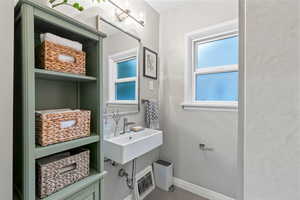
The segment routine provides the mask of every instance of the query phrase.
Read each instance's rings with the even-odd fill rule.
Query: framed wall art
[[[143,62],[144,68],[144,76],[150,78],[157,80],[157,74],[158,58],[158,54],[155,52],[145,47],[144,48],[144,64]]]

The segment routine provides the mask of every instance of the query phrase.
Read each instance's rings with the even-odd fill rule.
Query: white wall
[[[244,90],[245,106],[242,111],[244,120],[239,122],[244,125],[242,136],[244,144],[244,168],[243,172],[244,176],[244,198],[240,197],[239,199],[250,200],[293,200],[300,199],[300,136],[299,132],[300,124],[300,63],[299,59],[300,37],[300,18],[299,20],[300,6],[299,1],[290,0],[288,1],[279,0],[275,1],[265,0],[244,0],[240,2],[246,7],[242,11],[242,17],[246,16],[242,29],[245,33],[244,78]]]
[[[13,131],[12,133],[13,113],[13,47],[13,41],[14,11],[14,1],[0,1],[0,7],[2,8],[0,14],[0,28],[1,26],[0,35],[0,89],[1,93],[0,106],[0,148],[0,189],[1,199],[10,200],[12,199],[12,139]]]
[[[205,111],[198,110],[188,111],[182,109],[181,104],[184,100],[184,38],[185,34],[197,30],[226,21],[238,18],[238,0],[227,0],[225,1],[199,1],[199,3],[190,4],[166,11],[161,14],[160,31],[161,82],[161,90],[162,125],[164,133],[164,145],[160,152],[161,158],[172,161],[174,165],[175,178],[176,177],[200,186],[226,195],[232,197],[236,197],[236,191],[237,135],[237,112]],[[198,143],[204,143],[215,149],[213,152],[203,152],[199,150]]]

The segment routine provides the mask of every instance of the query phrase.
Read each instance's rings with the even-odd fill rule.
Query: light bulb
[[[127,0],[125,2],[125,9],[129,9],[129,1]]]
[[[145,23],[145,16],[143,12],[140,12],[139,15],[139,19],[138,19],[143,26]]]
[[[144,20],[144,13],[142,12],[140,12],[139,15],[140,20]]]

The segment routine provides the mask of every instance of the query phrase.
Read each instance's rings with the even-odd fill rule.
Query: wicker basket
[[[85,75],[86,73],[86,56],[85,52],[81,51],[78,51],[72,48],[63,46],[52,42],[46,41],[45,41],[41,44],[40,49],[40,58],[39,62],[41,67],[47,70],[55,71],[59,72],[72,73],[76,74]],[[74,62],[68,62],[62,61],[60,60],[60,56],[69,56],[74,59]]]
[[[62,189],[67,186],[76,182],[81,179],[85,178],[89,175],[90,151],[85,149],[77,149],[76,151],[58,154],[53,156],[47,157],[37,161],[37,196],[40,198],[44,198]]]
[[[54,110],[36,111],[36,141],[39,145],[44,146],[61,142],[69,141],[78,138],[90,136],[90,124],[91,112],[87,110],[76,110],[63,109],[59,110]]]

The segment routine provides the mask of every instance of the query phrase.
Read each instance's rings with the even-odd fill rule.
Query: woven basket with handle
[[[90,124],[91,112],[87,110],[62,110],[60,113],[59,111],[53,112],[36,112],[36,141],[39,145],[44,146],[57,143],[62,142],[68,141],[84,137],[90,136]]]
[[[49,41],[45,41],[41,44],[40,49],[40,59],[39,57],[40,66],[45,69],[48,70],[60,72],[71,73],[82,75],[86,75],[86,56],[85,52],[81,51],[78,51],[72,48],[57,44],[54,43]],[[60,56],[67,56],[72,57],[74,61],[72,62],[68,62],[60,60]]]
[[[90,171],[89,165],[90,161],[90,151],[85,149],[78,149],[72,152],[61,153],[53,156],[47,157],[37,161],[37,196],[40,198],[44,198],[62,189],[67,186],[76,182],[88,176]]]

